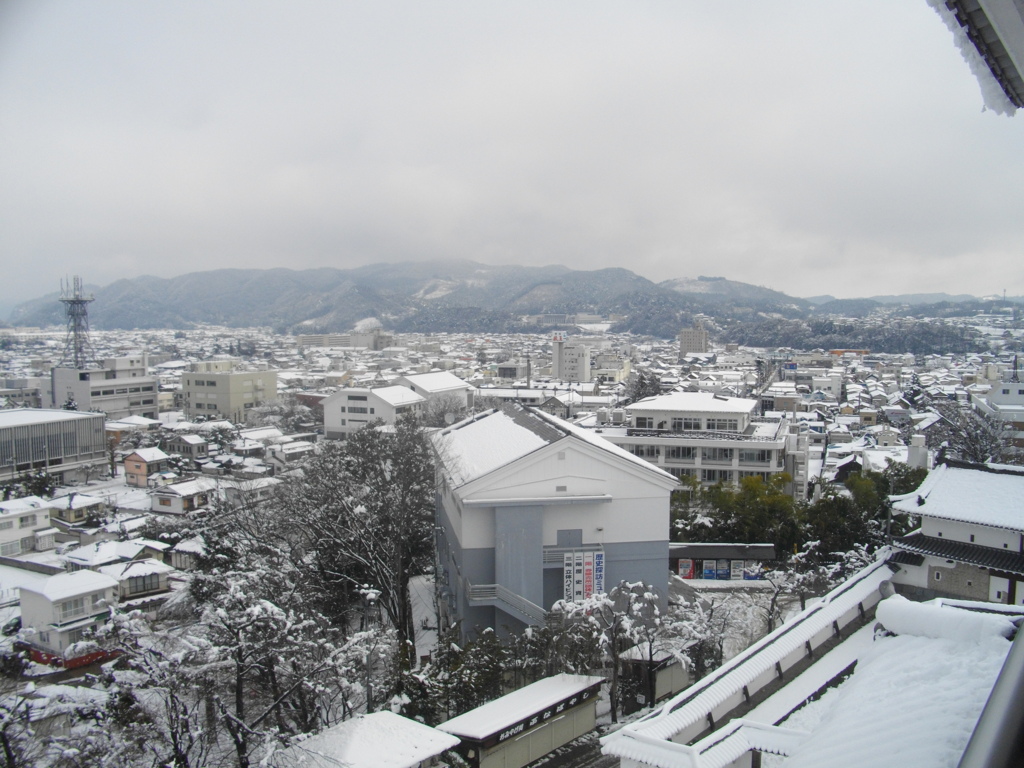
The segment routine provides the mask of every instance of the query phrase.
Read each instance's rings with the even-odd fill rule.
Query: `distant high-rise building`
[[[552,339],[553,344],[552,357],[552,377],[557,380],[572,382],[591,382],[591,368],[590,347],[582,344],[567,343],[563,334],[555,333]]]
[[[688,354],[701,353],[706,353],[708,350],[708,333],[699,320],[694,322],[692,327],[681,330],[678,336],[680,346],[679,353],[680,359]]]

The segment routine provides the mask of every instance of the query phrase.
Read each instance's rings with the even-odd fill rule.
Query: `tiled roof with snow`
[[[1017,467],[986,465],[972,467],[944,464],[933,469],[918,489],[907,494],[892,497],[893,509],[905,513],[1015,530],[1024,531],[1024,468]]]

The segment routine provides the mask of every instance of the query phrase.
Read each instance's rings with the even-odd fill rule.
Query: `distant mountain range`
[[[973,301],[974,297],[925,294],[877,297],[861,300],[838,300],[826,295],[803,300],[769,289],[719,277],[679,278],[656,284],[625,269],[582,271],[561,267],[490,266],[469,261],[434,261],[371,265],[352,269],[231,269],[192,273],[168,279],[145,276],[87,288],[96,298],[89,308],[90,324],[95,329],[189,328],[197,325],[268,326],[280,332],[334,332],[348,330],[362,318],[377,317],[389,330],[426,332],[457,331],[496,332],[538,329],[536,325],[523,326],[521,316],[540,314],[618,314],[630,318],[617,329],[670,337],[697,314],[719,317],[752,316],[765,313],[793,318],[827,313],[860,315],[886,305]],[[63,309],[57,292],[19,305],[9,318],[12,325],[43,326],[64,324]]]

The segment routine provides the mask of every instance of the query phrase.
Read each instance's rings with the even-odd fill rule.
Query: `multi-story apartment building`
[[[148,357],[144,352],[133,356],[103,359],[98,367],[83,369],[56,367],[51,370],[51,407],[60,408],[70,400],[76,403],[78,410],[101,412],[110,420],[117,420],[134,415],[155,419],[158,413],[156,377],[148,375]]]
[[[188,418],[203,416],[208,418],[227,419],[237,423],[244,423],[248,411],[255,406],[277,398],[277,375],[275,371],[200,371],[191,371],[183,374],[181,379],[185,413]]]
[[[766,480],[786,471],[791,476],[794,496],[806,493],[806,437],[792,432],[786,417],[757,417],[757,400],[727,397],[703,392],[675,392],[641,400],[620,410],[598,412],[595,428],[606,439],[678,477],[691,477],[706,485],[737,482],[745,477],[757,476]]]
[[[590,346],[576,343],[567,343],[563,334],[557,332],[553,337],[552,360],[551,373],[553,379],[557,380],[575,382],[591,382],[591,361]]]
[[[709,340],[708,332],[698,320],[691,328],[682,329],[678,335],[679,343],[679,353],[680,359],[689,354],[698,354],[708,352]]]

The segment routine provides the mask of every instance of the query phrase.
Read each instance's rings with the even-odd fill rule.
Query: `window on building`
[[[691,460],[695,458],[695,448],[691,446],[669,446],[666,450],[666,459],[685,460]]]
[[[129,578],[128,590],[130,594],[136,594],[155,591],[160,588],[159,577],[156,573],[143,576]]]
[[[13,528],[14,524],[13,520],[4,520],[0,522],[0,530],[5,530]]]
[[[61,602],[59,606],[60,618],[62,622],[83,614],[85,613],[86,602],[84,597],[79,597],[73,599]]]
[[[705,483],[716,483],[720,482],[725,483],[732,481],[732,474],[730,470],[701,469],[701,480]]]
[[[206,386],[209,387],[216,387],[217,382],[215,381],[207,380],[206,382]]]
[[[656,458],[659,454],[659,450],[657,446],[651,445],[635,445],[630,447],[630,450],[633,454],[639,457],[647,459]]]
[[[351,413],[355,413],[364,414],[368,413],[368,407],[362,407],[350,406],[348,410],[350,414]]]
[[[85,639],[90,628],[78,628],[68,632],[68,643],[69,645],[81,642]]]
[[[205,380],[197,380],[193,382],[195,386],[205,386]]]
[[[734,454],[734,449],[728,448],[714,447],[716,448],[701,448],[701,455],[702,461],[719,462],[732,462]]]
[[[163,497],[161,497],[158,501],[159,506],[167,506],[167,507],[171,506],[171,499]]]
[[[363,395],[348,395],[346,400],[353,401],[366,401],[368,396]]]
[[[706,431],[729,431],[734,432],[738,431],[738,419],[718,418],[709,418],[707,421]]]
[[[740,450],[739,459],[740,463],[769,463],[771,460],[771,450],[748,450]]]
[[[652,429],[654,426],[654,421],[653,417],[647,417],[639,416],[635,418],[635,424],[636,428],[645,429]]]
[[[35,525],[38,517],[34,514],[29,515],[19,516],[19,528],[31,527]]]
[[[0,556],[9,557],[18,556],[21,552],[21,544],[20,540],[0,544]]]

